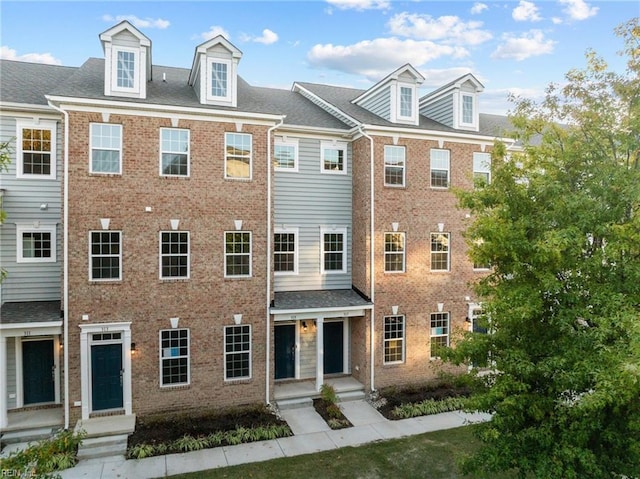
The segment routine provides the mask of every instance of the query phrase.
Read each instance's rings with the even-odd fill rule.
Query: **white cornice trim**
[[[61,117],[55,110],[50,107],[45,105],[35,104],[20,103],[8,102],[0,102],[0,110],[4,113],[10,110],[13,111],[38,112],[51,114],[57,118]]]
[[[508,144],[513,144],[517,141],[511,138],[487,135],[469,134],[454,132],[446,132],[434,130],[399,128],[390,128],[385,126],[367,125],[362,125],[363,129],[366,129],[369,134],[373,136],[391,136],[396,135],[407,138],[437,140],[445,138],[448,141],[457,142],[485,144],[492,144],[497,139]],[[355,127],[351,134],[355,137],[358,131]]]

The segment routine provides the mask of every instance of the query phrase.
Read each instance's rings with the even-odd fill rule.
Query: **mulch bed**
[[[194,437],[207,435],[217,431],[227,431],[234,430],[238,425],[248,428],[272,425],[286,425],[286,422],[280,419],[263,405],[223,410],[195,411],[191,413],[153,415],[137,418],[135,431],[129,438],[128,443],[129,447],[144,443],[149,444],[167,443],[178,439],[187,434]]]
[[[315,409],[318,413],[332,429],[341,429],[354,426],[342,413],[339,408],[332,414],[329,409],[332,403],[321,398],[313,399],[313,404]]]
[[[457,386],[449,384],[423,384],[403,387],[394,387],[384,388],[379,391],[379,396],[377,408],[380,413],[389,420],[397,420],[398,418],[393,415],[394,408],[401,405],[406,404],[418,403],[428,399],[440,400],[452,397],[469,397],[472,391],[468,386]]]

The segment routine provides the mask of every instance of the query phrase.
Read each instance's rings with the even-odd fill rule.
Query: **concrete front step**
[[[83,441],[78,450],[77,456],[79,460],[85,460],[115,456],[122,456],[126,454],[128,436],[126,433],[121,435],[115,435],[85,439]]]
[[[1,435],[1,439],[2,443],[9,444],[34,442],[51,437],[60,428],[56,427],[44,427],[42,428],[24,429],[7,432]]]
[[[302,397],[298,398],[294,398],[278,400],[277,405],[280,410],[296,409],[313,406],[313,402],[312,398],[308,397]]]
[[[367,394],[362,390],[356,390],[352,391],[348,391],[342,392],[337,394],[339,401],[342,402],[358,400],[365,399]]]

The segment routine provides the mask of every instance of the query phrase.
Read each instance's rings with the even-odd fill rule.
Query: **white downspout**
[[[374,225],[375,217],[375,197],[374,190],[375,180],[374,175],[375,171],[374,160],[374,141],[372,137],[364,132],[364,128],[361,124],[358,128],[360,133],[370,141],[370,300],[373,304],[371,312],[370,350],[370,375],[371,391],[375,391],[375,370],[374,366],[375,360],[375,229]]]
[[[68,243],[69,215],[68,211],[69,173],[69,119],[68,112],[61,108],[56,106],[48,99],[48,105],[55,110],[63,114],[64,118],[64,149],[63,156],[64,160],[63,175],[63,268],[63,345],[64,389],[64,429],[69,429],[70,412],[69,391],[69,316],[68,305],[69,295],[68,286],[69,282],[68,265]]]
[[[271,224],[271,200],[272,196],[271,191],[271,174],[272,170],[271,151],[271,133],[282,125],[286,116],[283,115],[279,123],[268,129],[267,134],[267,227],[266,250],[266,346],[265,377],[265,403],[270,405],[270,317],[271,295],[271,245],[272,241]]]

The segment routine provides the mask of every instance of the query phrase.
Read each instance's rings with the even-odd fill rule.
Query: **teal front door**
[[[92,410],[97,411],[101,410],[123,408],[122,345],[118,344],[104,344],[92,345],[91,350],[92,398]]]
[[[275,353],[275,379],[280,379],[295,378],[295,325],[291,324],[276,326],[274,331]]]
[[[324,374],[344,373],[344,344],[343,321],[324,322],[323,338],[324,356]]]
[[[53,339],[48,340],[26,341],[22,342],[23,382],[23,400],[25,405],[40,403],[51,402],[55,401],[54,376],[54,362]]]

